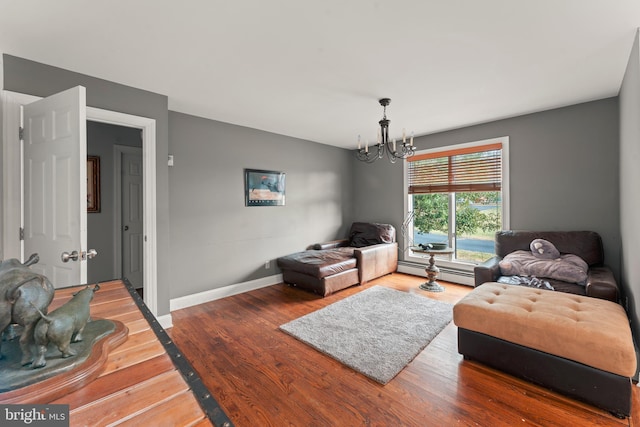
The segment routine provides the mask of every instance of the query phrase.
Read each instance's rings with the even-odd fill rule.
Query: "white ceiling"
[[[391,137],[399,137],[403,127],[420,135],[617,95],[640,20],[640,0],[315,0],[161,0],[121,0],[99,1],[73,0],[0,0],[0,48],[1,52],[167,95],[172,110],[341,147],[355,148],[357,136],[373,141],[383,112],[377,100],[385,96],[393,99],[386,113],[391,122]]]

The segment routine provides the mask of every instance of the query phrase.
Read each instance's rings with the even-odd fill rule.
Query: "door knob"
[[[97,255],[97,251],[94,249],[90,249],[87,251],[82,251],[81,254],[81,259],[84,260],[90,259],[95,257]]]
[[[129,226],[127,225],[124,226],[124,231],[127,231],[129,228]]]
[[[62,262],[67,262],[70,260],[77,261],[79,256],[78,252],[77,251],[73,251],[70,255],[68,252],[64,252],[61,254],[61,258]]]

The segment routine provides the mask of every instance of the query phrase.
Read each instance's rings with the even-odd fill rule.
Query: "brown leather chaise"
[[[311,245],[307,250],[278,258],[277,263],[283,274],[284,282],[324,296],[354,285],[364,283],[378,277],[396,271],[397,267],[398,251],[395,229],[392,225],[374,223],[354,222],[351,227],[348,239],[343,239]]]
[[[529,251],[531,242],[535,239],[543,239],[552,243],[561,254],[573,254],[583,259],[589,266],[587,279],[585,285],[542,277],[538,278],[547,280],[556,291],[605,299],[618,303],[620,296],[618,286],[611,269],[604,264],[604,251],[601,237],[598,233],[591,231],[497,231],[495,238],[495,250],[496,256],[474,268],[475,287],[487,282],[495,282],[508,283],[508,279],[502,272],[499,263],[508,255],[518,250]]]

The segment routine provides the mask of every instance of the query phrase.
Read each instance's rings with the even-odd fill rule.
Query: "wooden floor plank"
[[[143,345],[135,347],[134,351],[121,352],[112,354],[110,354],[105,365],[105,373],[119,370],[127,367],[136,365],[142,362],[161,355],[165,353],[165,348],[157,341],[149,342]]]
[[[179,394],[165,402],[159,407],[152,407],[138,415],[115,425],[138,427],[143,426],[166,427],[199,425],[205,418],[200,410],[198,403],[192,394],[186,392]]]
[[[148,380],[136,384],[126,389],[100,399],[95,400],[87,404],[69,411],[71,423],[75,425],[102,426],[124,421],[164,402],[179,394],[188,390],[187,386],[178,372],[174,370],[153,377]]]
[[[139,364],[130,366],[121,370],[111,371],[104,373],[98,378],[86,386],[59,399],[51,403],[70,405],[70,409],[75,409],[79,407],[125,390],[137,384],[148,380],[162,373],[175,370],[175,367],[168,355],[164,354]]]
[[[129,299],[124,302],[119,300],[100,303],[91,306],[91,314],[92,318],[103,318],[113,313],[118,313],[133,312],[137,311],[137,307],[133,301]]]
[[[148,322],[144,318],[140,316],[140,313],[136,313],[135,316],[131,316],[128,320],[124,319],[120,314],[111,315],[110,314],[108,318],[121,321],[126,324],[129,330],[129,334],[134,334],[142,332],[150,329]],[[130,316],[124,316],[128,318]]]
[[[236,426],[322,426],[329,425],[362,426],[518,425],[539,426],[615,426],[628,425],[637,418],[639,397],[634,386],[632,418],[619,419],[606,412],[462,358],[457,351],[457,329],[452,322],[391,382],[383,386],[369,379],[279,330],[280,325],[375,285],[385,286],[439,300],[455,303],[472,289],[466,286],[444,283],[445,293],[430,293],[417,288],[424,278],[396,273],[363,285],[350,288],[325,298],[282,284],[267,287],[173,312],[173,328],[169,330],[171,337],[194,367],[216,399]]]
[[[137,347],[141,347],[147,345],[151,343],[157,342],[157,337],[151,329],[147,329],[141,331],[137,333],[130,333],[128,338],[126,342],[117,348],[113,350],[110,354],[112,356],[120,354],[120,353],[135,352]]]

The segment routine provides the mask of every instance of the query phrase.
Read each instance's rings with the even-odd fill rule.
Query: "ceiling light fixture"
[[[388,98],[383,98],[378,101],[383,107],[383,118],[379,121],[380,129],[377,136],[377,143],[370,148],[367,140],[363,148],[360,135],[358,137],[358,148],[356,152],[356,156],[358,160],[368,163],[372,163],[384,156],[385,150],[391,163],[395,163],[397,159],[405,159],[414,155],[416,149],[413,144],[413,132],[410,137],[409,142],[407,142],[406,133],[404,128],[402,134],[402,142],[397,145],[395,139],[389,140],[389,121],[386,116],[386,108],[392,100]]]

